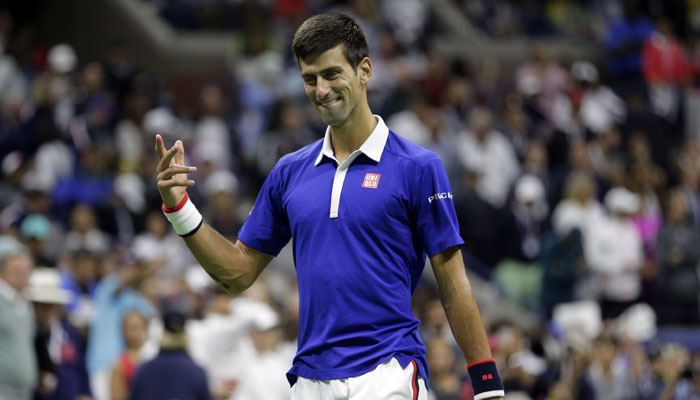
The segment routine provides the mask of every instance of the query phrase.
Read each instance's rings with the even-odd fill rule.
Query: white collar
[[[381,117],[377,115],[373,115],[377,121],[377,125],[370,135],[358,150],[374,161],[379,162],[389,134],[388,128]],[[322,160],[324,156],[336,160],[331,142],[330,126],[326,131],[321,152],[317,156],[314,166],[318,166]]]

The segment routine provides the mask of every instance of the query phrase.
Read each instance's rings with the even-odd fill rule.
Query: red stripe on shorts
[[[415,360],[411,360],[414,369],[413,374],[412,381],[412,385],[413,393],[412,400],[416,400],[418,399],[418,395],[419,389],[417,380],[418,378],[417,370],[417,366]]]

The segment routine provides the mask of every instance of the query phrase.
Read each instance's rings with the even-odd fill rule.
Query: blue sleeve
[[[450,247],[464,243],[459,232],[459,226],[454,205],[451,189],[444,166],[440,160],[436,158],[425,165],[417,175],[418,179],[414,201],[416,220],[417,234],[419,242],[428,255],[432,256],[445,250]]]
[[[291,232],[288,219],[282,202],[282,174],[279,162],[272,171],[264,183],[248,218],[239,232],[238,239],[247,245],[261,252],[272,255],[277,256],[281,250],[291,239]]]

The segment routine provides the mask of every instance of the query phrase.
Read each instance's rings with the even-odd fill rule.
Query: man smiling
[[[468,362],[475,399],[498,398],[504,394],[466,273],[459,246],[463,243],[459,232],[449,183],[442,163],[435,155],[390,131],[380,117],[372,114],[367,101],[367,84],[373,74],[365,35],[355,21],[343,14],[331,13],[308,18],[296,32],[292,46],[299,63],[306,93],[328,127],[324,138],[280,159],[266,180],[235,244],[227,241],[206,224],[186,194],[185,188],[194,184],[185,174],[195,169],[184,165],[184,149],[180,141],[167,151],[160,135],[155,144],[161,159],[158,169],[158,183],[166,215],[203,267],[230,292],[238,294],[250,286],[265,267],[293,237],[300,303],[298,350],[288,375],[295,399],[427,399],[425,347],[418,333],[418,321],[411,311],[411,298],[429,255],[439,286],[441,299],[454,334]]]

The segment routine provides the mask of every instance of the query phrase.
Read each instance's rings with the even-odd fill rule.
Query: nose
[[[326,98],[331,92],[330,86],[329,82],[321,77],[317,78],[317,83],[315,89],[316,98],[320,100]]]

